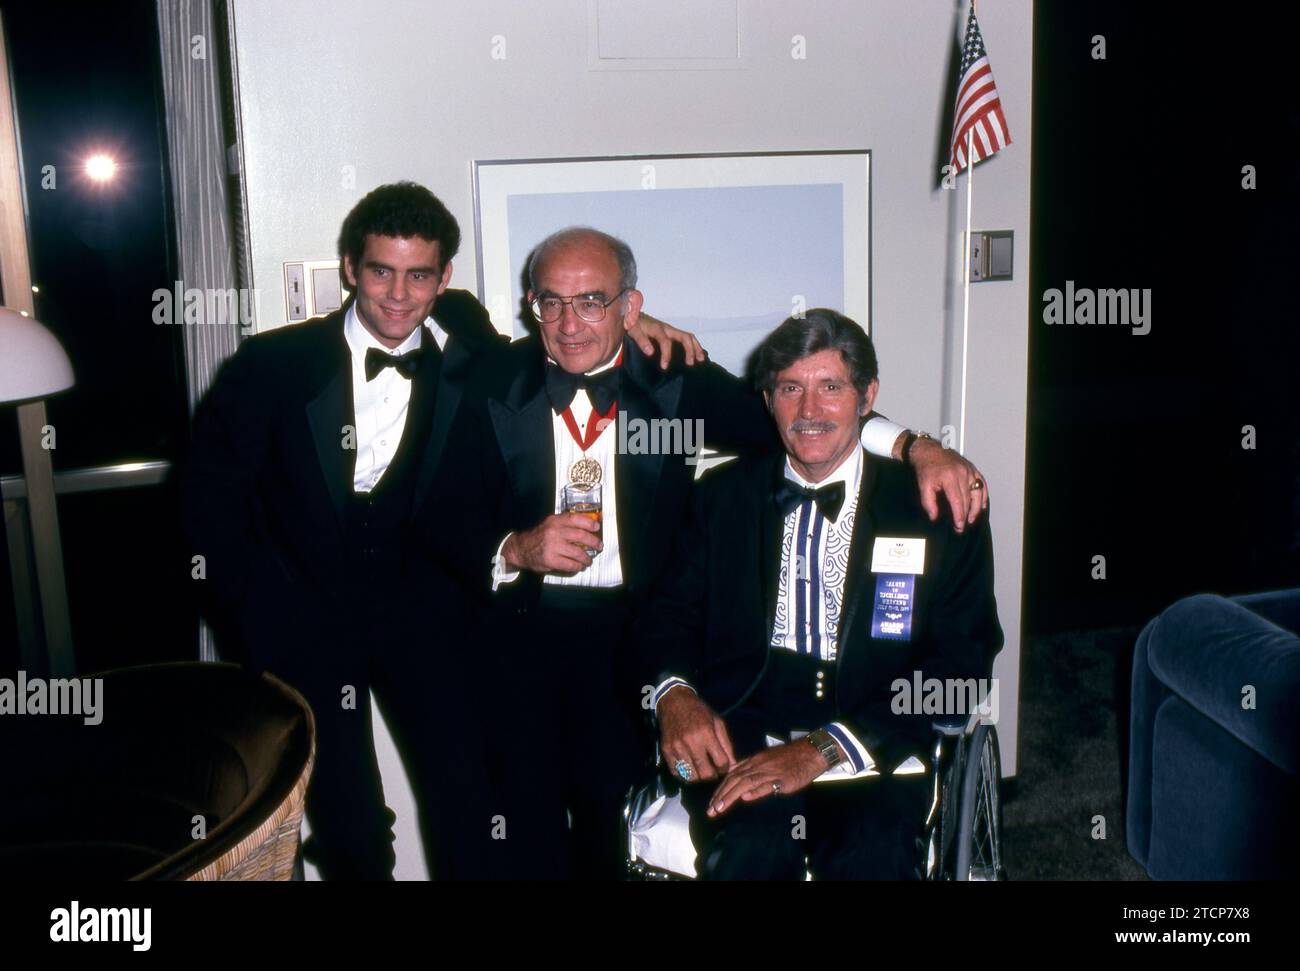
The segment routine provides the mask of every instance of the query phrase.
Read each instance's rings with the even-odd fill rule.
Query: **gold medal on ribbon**
[[[569,471],[570,483],[588,488],[602,480],[602,470],[598,461],[586,456],[574,462]]]

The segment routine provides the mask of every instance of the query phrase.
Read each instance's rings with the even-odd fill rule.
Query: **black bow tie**
[[[838,481],[816,489],[802,487],[783,475],[774,488],[774,499],[783,516],[787,516],[802,503],[808,500],[813,500],[824,516],[834,523],[842,506],[845,495],[844,481]]]
[[[367,349],[365,357],[365,372],[367,382],[371,381],[387,367],[392,367],[408,379],[412,379],[417,372],[424,352],[423,346],[401,355],[392,355],[375,348]]]
[[[595,412],[600,415],[606,414],[617,399],[622,367],[612,367],[595,375],[573,374],[564,370],[557,365],[548,362],[546,366],[545,384],[546,392],[555,412],[559,414],[569,407],[578,388],[587,391]]]

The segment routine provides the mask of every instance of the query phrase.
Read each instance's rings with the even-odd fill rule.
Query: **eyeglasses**
[[[602,301],[598,295],[580,295],[568,298],[550,297],[535,298],[530,305],[532,311],[539,321],[546,323],[552,323],[562,318],[564,305],[571,305],[578,317],[587,322],[594,323],[602,321],[605,317],[607,308],[618,300],[629,288],[625,288],[608,301]]]

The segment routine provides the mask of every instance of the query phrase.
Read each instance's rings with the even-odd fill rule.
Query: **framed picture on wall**
[[[551,232],[573,225],[591,226],[626,240],[635,254],[647,312],[696,333],[714,361],[740,375],[750,350],[780,321],[799,311],[823,305],[844,312],[870,330],[870,154],[869,150],[725,155],[695,155],[474,161],[473,178],[479,295],[500,332],[513,336],[525,334],[526,261],[533,248]]]

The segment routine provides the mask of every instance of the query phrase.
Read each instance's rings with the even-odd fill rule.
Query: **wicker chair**
[[[293,870],[306,791],[314,756],[314,719],[302,696],[270,675],[255,676],[232,664],[179,663],[124,669],[103,673],[101,724],[89,726],[78,716],[26,716],[0,720],[0,880],[79,878],[147,880],[290,880]]]

